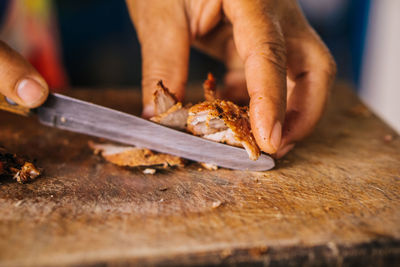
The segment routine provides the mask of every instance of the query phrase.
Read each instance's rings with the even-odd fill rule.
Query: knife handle
[[[3,110],[14,113],[19,115],[28,116],[31,114],[31,110],[28,108],[17,104],[8,98],[0,94],[0,110]]]

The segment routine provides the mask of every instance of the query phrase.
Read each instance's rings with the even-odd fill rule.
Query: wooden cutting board
[[[33,119],[0,112],[0,142],[11,151],[36,158],[38,166],[45,169],[44,176],[29,184],[22,185],[9,180],[0,180],[0,266],[122,264],[135,263],[139,265],[216,264],[256,263],[285,266],[295,264],[349,265],[354,263],[367,265],[394,264],[400,262],[400,137],[359,102],[357,98],[345,84],[337,84],[323,120],[311,137],[302,142],[284,159],[278,162],[276,169],[268,172],[251,172],[227,170],[207,171],[194,163],[183,169],[162,170],[153,175],[142,174],[142,170],[117,167],[92,154],[86,143],[94,138],[41,126]],[[132,90],[75,90],[73,96],[131,113],[140,113],[140,95]],[[191,94],[199,95],[199,89]]]

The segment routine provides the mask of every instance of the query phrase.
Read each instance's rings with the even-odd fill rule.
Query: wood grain
[[[300,144],[272,171],[261,173],[221,169],[217,171],[199,170],[200,166],[193,164],[184,169],[163,170],[153,175],[144,175],[140,169],[121,168],[105,162],[91,153],[86,143],[93,138],[41,126],[33,119],[0,112],[0,144],[6,145],[8,149],[37,159],[37,165],[45,169],[43,177],[29,184],[21,185],[9,180],[0,180],[0,266],[113,264],[164,265],[225,264],[254,263],[285,266],[293,263],[335,265],[399,263],[400,257],[400,139],[397,134],[363,106],[346,85],[337,83],[323,120],[312,135]],[[140,113],[139,95],[136,91],[78,90],[73,92],[74,96],[127,112]],[[189,98],[195,99],[202,90],[194,90]]]

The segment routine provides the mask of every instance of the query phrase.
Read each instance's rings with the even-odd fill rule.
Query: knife
[[[163,126],[136,116],[59,94],[50,94],[45,103],[41,106],[32,110],[18,105],[4,96],[0,95],[0,109],[27,116],[36,114],[40,122],[45,125],[61,129],[106,139],[134,146],[147,148],[156,151],[174,155],[195,161],[208,163],[231,169],[255,171],[263,171],[268,170],[274,167],[274,160],[266,154],[261,154],[258,160],[254,161],[250,160],[247,153],[244,149],[215,142]]]

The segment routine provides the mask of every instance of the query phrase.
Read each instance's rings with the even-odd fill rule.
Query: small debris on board
[[[213,171],[218,170],[218,166],[214,164],[206,163],[200,163],[202,167],[203,167],[208,170],[212,170]]]
[[[354,106],[348,110],[348,114],[352,116],[359,117],[361,117],[368,118],[372,116],[372,114],[366,106],[362,104],[357,104],[359,105]]]
[[[152,175],[156,173],[156,169],[151,168],[147,168],[143,170],[143,174],[148,174]]]
[[[392,142],[394,138],[393,135],[389,134],[386,134],[383,139],[386,143],[388,143]]]
[[[223,204],[220,200],[215,200],[217,201],[213,201],[212,206],[213,209],[215,209],[219,207]]]
[[[22,184],[33,180],[37,178],[41,173],[35,166],[34,164],[23,158],[15,154],[10,153],[4,148],[0,146],[0,176],[8,176],[13,177],[13,179]]]
[[[168,187],[161,187],[157,189],[160,191],[167,191],[168,189]]]
[[[250,249],[249,252],[252,256],[257,257],[259,257],[266,253],[268,251],[268,247],[266,246],[258,246],[260,247],[255,247]]]

